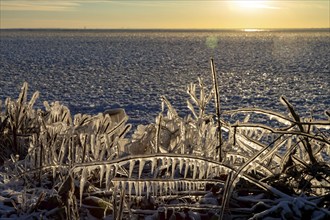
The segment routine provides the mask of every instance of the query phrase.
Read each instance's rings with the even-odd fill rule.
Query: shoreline
[[[210,28],[202,29],[168,28],[111,28],[0,28],[0,31],[98,31],[121,32],[330,32],[330,27],[326,28],[239,28],[221,29],[213,28],[215,29]]]

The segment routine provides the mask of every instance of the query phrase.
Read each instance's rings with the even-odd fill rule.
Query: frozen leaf
[[[196,119],[198,118],[197,113],[196,115],[193,105],[188,101],[190,100],[187,100],[187,104],[188,108],[192,113]]]

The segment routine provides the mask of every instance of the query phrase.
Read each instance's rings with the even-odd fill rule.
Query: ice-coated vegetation
[[[128,117],[123,109],[110,110],[95,115],[79,114],[72,116],[69,109],[58,102],[49,103],[44,101],[44,109],[35,109],[34,104],[39,95],[36,91],[29,101],[27,95],[28,84],[24,83],[17,101],[7,98],[1,105],[0,136],[0,218],[13,219],[203,219],[272,219],[276,218],[289,219],[329,219],[330,169],[329,165],[330,147],[329,131],[330,127],[330,113],[325,111],[326,121],[300,117],[290,102],[284,96],[279,99],[287,109],[287,113],[281,113],[255,108],[245,108],[236,110],[207,112],[207,106],[217,98],[217,89],[207,89],[203,80],[199,78],[197,84],[190,84],[187,88],[189,99],[186,104],[191,113],[181,117],[164,95],[162,98],[162,109],[153,123],[138,126],[130,139],[126,135],[132,126],[127,123]],[[261,117],[268,117],[268,123],[259,123],[252,120]],[[233,123],[223,118],[241,119]]]

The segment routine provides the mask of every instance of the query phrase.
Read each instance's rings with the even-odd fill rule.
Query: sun
[[[244,8],[249,8],[253,9],[262,8],[268,8],[269,6],[267,5],[267,1],[263,0],[258,0],[260,1],[254,0],[256,1],[244,0],[236,0],[232,2],[235,4],[235,7]]]

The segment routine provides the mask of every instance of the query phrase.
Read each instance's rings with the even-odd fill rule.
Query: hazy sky
[[[228,1],[216,0],[210,1],[204,0],[179,0],[175,1],[165,0],[149,0],[145,1],[135,0],[0,0],[0,8],[1,28],[188,28],[295,28],[330,28],[330,0],[317,0],[313,1],[299,0],[280,0],[238,1],[234,0]]]

